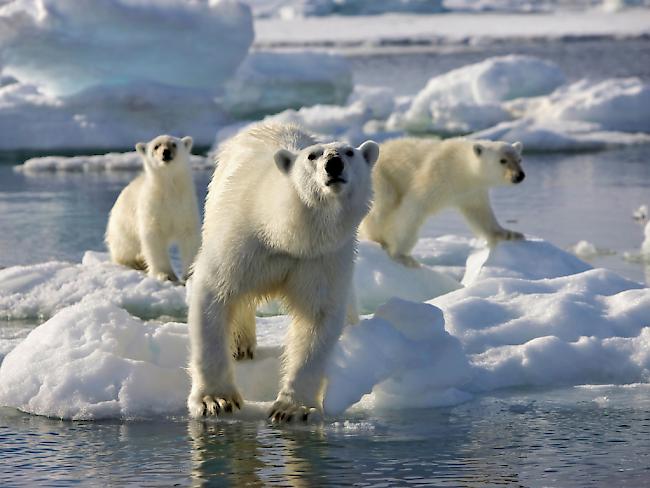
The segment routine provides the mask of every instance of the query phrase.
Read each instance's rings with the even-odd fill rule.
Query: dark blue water
[[[282,486],[469,486],[641,487],[650,485],[650,405],[647,386],[628,387],[507,392],[494,396],[486,396],[453,408],[421,410],[403,410],[368,416],[359,413],[317,426],[279,428],[262,423],[227,422],[207,423],[177,418],[138,422],[67,422],[25,415],[9,409],[0,409],[0,485],[5,486],[59,486],[77,484],[96,486],[260,486],[272,484]]]

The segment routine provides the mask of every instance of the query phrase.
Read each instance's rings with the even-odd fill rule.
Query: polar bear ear
[[[186,136],[181,139],[181,140],[188,152],[192,150],[191,149],[193,145],[193,138],[189,136]]]
[[[284,149],[280,149],[275,153],[274,158],[276,164],[279,170],[284,174],[288,174],[296,158],[294,154],[288,150]]]
[[[523,144],[519,141],[516,142],[512,144],[512,146],[517,152],[520,156],[522,154],[523,148]]]
[[[376,162],[379,156],[379,146],[376,142],[369,140],[360,145],[358,149],[362,154],[367,163],[371,166]]]
[[[479,157],[482,155],[484,149],[482,145],[477,143],[473,145],[473,150],[476,156]]]
[[[143,142],[138,142],[135,146],[136,150],[140,155],[145,156],[146,156],[147,144]]]

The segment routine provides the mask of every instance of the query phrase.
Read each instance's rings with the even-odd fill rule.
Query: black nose
[[[344,165],[342,160],[338,156],[334,156],[326,162],[325,169],[328,175],[332,177],[336,177],[340,176],[343,171],[343,167]]]
[[[519,183],[524,180],[525,176],[525,172],[521,171],[513,178],[513,182],[515,183]]]
[[[171,151],[168,149],[164,149],[162,153],[162,157],[164,161],[167,161],[171,159]]]

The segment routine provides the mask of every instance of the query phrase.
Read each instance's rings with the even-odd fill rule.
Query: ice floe
[[[317,52],[305,51],[288,53],[278,52],[252,52],[241,65],[233,78],[227,83],[223,103],[225,108],[236,117],[250,117],[276,113],[288,108],[298,109],[306,105],[323,104],[339,105],[345,103],[353,88],[351,67],[343,56]]]
[[[532,97],[550,93],[564,82],[564,75],[556,64],[533,57],[518,55],[510,55],[501,57],[490,58],[482,62],[462,67],[431,79],[420,93],[414,97],[410,107],[402,114],[397,114],[389,122],[389,128],[406,130],[412,132],[466,133],[487,128],[503,121],[509,120],[511,116],[500,104],[505,101],[523,97]]]
[[[423,304],[390,298],[362,322],[347,328],[334,350],[327,370],[328,384],[324,402],[327,415],[341,416],[347,408],[378,409],[439,406],[458,403],[482,392],[505,387],[636,383],[650,380],[650,290],[604,269],[592,269],[575,257],[543,241],[501,243],[488,256],[473,240],[448,237],[421,242],[415,252],[441,264],[454,264],[469,252],[465,286]],[[63,309],[33,331],[7,355],[0,368],[0,404],[43,415],[75,419],[134,418],[183,413],[189,382],[186,372],[187,340],[186,325],[173,322],[145,321],[130,314],[118,303],[98,294]],[[237,363],[236,376],[248,404],[237,417],[261,419],[277,392],[283,339],[289,321],[286,316],[258,317],[258,353],[255,360]],[[409,288],[413,274],[390,277]]]
[[[183,318],[187,311],[185,287],[154,279],[141,272],[110,263],[107,254],[87,251],[81,263],[51,262],[22,266],[15,266],[0,270],[0,317],[8,320],[48,318],[58,311],[73,304],[99,298],[128,310],[131,314],[145,318],[164,316]],[[417,301],[427,300],[461,287],[453,273],[447,273],[426,267],[415,269],[406,268],[394,262],[375,243],[361,241],[354,275],[358,305],[361,313],[371,313],[381,304],[393,297]],[[280,314],[279,307],[271,305],[262,307],[261,314]]]
[[[129,170],[127,171],[139,171],[143,169],[141,157],[136,151],[123,153],[110,153],[98,155],[62,156],[46,156],[30,158],[21,165],[17,166],[15,170],[27,173],[35,173],[53,171],[88,172]],[[214,168],[214,162],[212,158],[195,155],[190,155],[190,161],[194,170]]]
[[[155,82],[171,86],[215,90],[233,74],[246,55],[253,39],[253,27],[250,9],[242,3],[231,0],[198,1],[168,0],[161,2],[129,0],[10,0],[0,5],[0,50],[4,73],[13,76],[22,82],[37,86],[49,95],[69,95],[97,85],[121,85],[144,82]],[[169,35],[180,31],[184,35]]]

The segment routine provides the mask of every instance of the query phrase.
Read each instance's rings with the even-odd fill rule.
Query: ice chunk
[[[526,116],[545,121],[578,121],[590,123],[602,131],[637,132],[650,133],[650,113],[644,108],[650,106],[650,85],[637,78],[625,78],[623,79],[608,79],[600,81],[582,80],[560,88],[555,91],[547,97],[531,101],[530,106],[526,112]]]
[[[415,269],[406,267],[392,260],[382,248],[377,243],[366,241],[359,241],[359,251],[355,267],[354,283],[361,313],[370,313],[392,297],[396,297],[413,301],[425,301],[459,288],[461,284],[445,274],[436,271],[426,266]]]
[[[81,264],[51,262],[25,266],[16,266],[0,270],[0,317],[12,320],[50,317],[59,310],[81,301],[102,297],[140,317],[152,318],[162,316],[184,317],[187,311],[185,287],[162,282],[148,277],[143,273],[110,263],[107,254],[87,251]],[[405,299],[420,301],[430,299],[457,288],[461,285],[449,276],[426,267],[419,269],[407,268],[394,262],[374,243],[362,242],[359,249],[358,264],[355,268],[355,279],[359,309],[365,313],[373,312],[377,306],[395,296]],[[280,314],[280,309],[276,306],[262,308],[262,314]]]
[[[583,151],[600,150],[627,145],[650,144],[650,134],[609,131],[603,131],[595,124],[579,121],[561,121],[527,118],[523,118],[508,122],[504,122],[488,129],[473,133],[468,137],[480,139],[502,140],[513,143],[517,141],[522,142],[527,151]]]
[[[125,153],[110,153],[99,155],[84,155],[67,157],[63,156],[46,156],[30,158],[21,165],[16,167],[16,170],[28,173],[35,173],[53,171],[90,172],[123,170],[138,171],[143,169],[141,156],[134,151]],[[214,167],[213,159],[195,155],[190,155],[190,161],[194,170],[206,169]]]
[[[324,53],[304,51],[295,53],[261,52],[252,52],[239,68],[234,78],[226,84],[226,90],[223,102],[226,109],[237,117],[255,117],[279,112],[289,108],[297,109],[316,104],[328,104],[339,105],[345,102],[352,90],[352,73],[348,62],[343,56]]]
[[[469,256],[464,277],[462,283],[467,286],[479,281],[494,277],[510,277],[536,280],[571,275],[591,269],[591,266],[576,257],[557,248],[548,242],[537,239],[518,241],[505,241],[498,243],[495,247],[479,249]]]
[[[28,148],[32,149],[102,147],[131,147],[140,140],[149,140],[158,135],[167,133],[179,136],[191,133],[197,145],[207,145],[212,141],[215,128],[223,124],[224,116],[211,91],[182,87],[174,87],[153,83],[133,83],[126,85],[96,86],[70,96],[52,97],[45,95],[32,85],[15,83],[0,88],[0,128],[4,136],[0,140],[0,149]]]
[[[7,319],[47,318],[69,305],[101,297],[141,317],[155,317],[163,315],[182,317],[186,315],[185,291],[184,287],[150,278],[143,273],[107,262],[105,256],[97,258],[95,254],[87,252],[81,265],[61,262],[51,262],[26,266],[16,266],[0,270],[0,317]]]
[[[564,82],[563,72],[553,63],[529,56],[511,55],[491,58],[482,62],[462,67],[431,79],[422,91],[415,96],[408,110],[389,120],[389,129],[403,129],[414,133],[429,132],[467,132],[483,129],[511,118],[510,114],[501,108],[501,102],[517,98],[538,96],[551,92]]]
[[[68,95],[96,85],[122,85],[137,82],[155,82],[173,86],[215,91],[233,74],[246,55],[253,39],[252,15],[248,6],[232,0],[200,0],[189,2],[181,0],[167,0],[160,2],[136,0],[11,0],[0,5],[0,51],[5,73],[14,76],[22,82],[35,84],[49,95]]]
[[[457,387],[461,386],[470,379],[470,368],[459,341],[445,331],[443,317],[439,309],[427,304],[419,304],[393,299],[378,309],[373,319],[364,321],[346,329],[332,356],[328,373],[329,380],[324,405],[326,412],[334,414],[341,413],[359,401],[363,395],[372,393],[372,398],[364,399],[364,404],[377,408],[405,408],[417,406],[437,406],[445,404],[451,399],[455,404],[466,400],[472,396],[466,393],[458,395]]]
[[[419,407],[459,403],[478,393],[504,387],[535,385],[553,386],[605,383],[621,384],[646,381],[650,373],[650,290],[606,270],[593,269],[557,277],[538,279],[545,274],[570,273],[579,260],[548,244],[516,242],[498,246],[499,251],[484,269],[492,266],[496,273],[424,304],[394,299],[379,308],[375,316],[347,328],[335,347],[327,371],[326,413],[336,415],[353,405],[363,409]],[[5,358],[0,368],[0,404],[48,416],[83,419],[143,417],[183,413],[189,382],[185,369],[187,357],[187,326],[175,323],[145,322],[102,298],[93,298],[64,309],[33,331]],[[262,419],[277,391],[283,338],[288,317],[257,318],[259,350],[255,360],[237,363],[236,376],[248,404],[238,418]],[[462,243],[441,254],[457,255],[468,243]],[[87,261],[102,261],[92,254]]]

